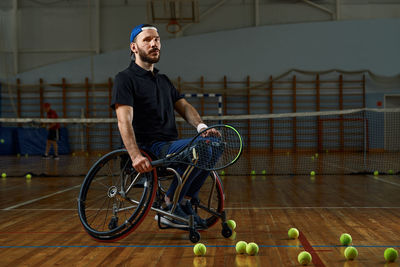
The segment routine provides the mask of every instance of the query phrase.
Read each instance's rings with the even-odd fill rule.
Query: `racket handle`
[[[152,166],[159,166],[164,164],[165,160],[166,159],[161,159],[157,160],[150,162]]]

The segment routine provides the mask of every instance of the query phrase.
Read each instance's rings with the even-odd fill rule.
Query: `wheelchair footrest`
[[[206,230],[207,228],[208,227],[204,227],[198,226],[191,227],[188,225],[183,225],[177,226],[169,225],[165,223],[162,222],[161,219],[163,216],[164,215],[157,214],[157,221],[159,229],[177,229],[186,231],[195,230]]]

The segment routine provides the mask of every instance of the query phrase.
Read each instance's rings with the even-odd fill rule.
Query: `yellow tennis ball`
[[[6,141],[4,139],[0,139],[0,143],[4,143]]]
[[[295,239],[299,237],[299,233],[298,229],[294,228],[290,228],[288,232],[288,237],[291,239]]]
[[[4,178],[8,177],[7,176],[7,174],[6,173],[2,173],[1,177]]]
[[[262,170],[263,171],[261,172],[264,176],[266,174],[266,170]]]
[[[255,175],[256,173],[255,169],[254,171],[253,169],[251,172],[251,175]]]
[[[238,243],[237,241],[235,248],[236,248],[236,252],[240,254],[242,254],[246,253],[246,251],[247,243],[244,241],[239,241]]]
[[[373,175],[374,173],[374,176],[378,176],[379,175],[379,171],[374,171]]]
[[[32,175],[30,174],[26,174],[26,179],[31,179],[32,177]]]
[[[344,257],[345,255],[346,260],[353,260],[358,256],[358,252],[356,248],[351,246],[350,246],[346,248],[344,252]]]
[[[396,249],[392,248],[387,248],[384,252],[384,257],[387,262],[392,262],[396,261],[397,257],[398,257],[398,253]]]
[[[315,153],[315,158],[318,158],[319,154],[317,153]]]
[[[230,229],[233,230],[236,228],[236,222],[233,220],[229,220],[226,222]]]
[[[352,238],[350,234],[344,233],[340,236],[340,243],[345,246],[347,246],[352,242]]]
[[[205,245],[201,243],[197,243],[194,247],[193,250],[195,255],[198,256],[202,256],[206,254],[206,247]]]
[[[388,172],[389,175],[392,175],[394,173],[393,170],[390,169]]]
[[[314,156],[311,156],[311,160],[313,161],[314,160]]]
[[[311,176],[315,176],[316,172],[315,174],[315,171],[311,171],[310,174]]]
[[[298,253],[298,262],[302,265],[307,265],[311,263],[312,259],[312,257],[310,253],[306,251],[305,251]]]
[[[246,253],[249,255],[254,256],[252,255],[257,255],[259,251],[259,248],[257,244],[253,242],[246,244]]]
[[[225,175],[225,171],[223,169],[220,173],[222,176]]]

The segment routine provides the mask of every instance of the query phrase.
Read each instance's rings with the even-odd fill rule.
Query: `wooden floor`
[[[398,266],[397,262],[385,265],[383,254],[386,247],[400,248],[400,176],[384,176],[376,177],[365,175],[339,176],[284,176],[248,177],[228,176],[223,179],[226,196],[226,210],[229,218],[234,219],[238,225],[235,233],[236,239],[226,239],[221,236],[221,228],[219,224],[201,233],[201,242],[207,246],[207,254],[203,257],[194,257],[192,249],[193,245],[187,238],[187,233],[179,230],[159,230],[154,219],[154,212],[150,212],[140,227],[126,238],[114,243],[99,243],[90,238],[85,232],[79,221],[76,208],[78,191],[84,177],[34,177],[30,180],[20,177],[1,178],[0,211],[0,266],[176,266],[298,266],[297,256],[300,251],[307,250],[313,255],[313,266]],[[353,243],[359,251],[359,256],[355,261],[349,262],[345,261],[343,255],[344,247],[339,245],[339,236],[346,231],[353,236]],[[234,245],[240,240],[257,243],[261,249],[258,256],[236,255]],[[286,233],[290,227],[297,227],[302,232],[299,239],[289,240]]]

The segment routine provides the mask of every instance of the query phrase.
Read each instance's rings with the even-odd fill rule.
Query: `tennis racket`
[[[187,145],[176,152],[165,157],[165,158],[157,160],[151,162],[152,166],[157,166],[168,165],[174,163],[180,163],[193,166],[197,168],[209,171],[217,170],[225,168],[236,162],[239,158],[243,149],[243,142],[240,133],[232,126],[223,124],[219,124],[207,128],[198,133]]]

